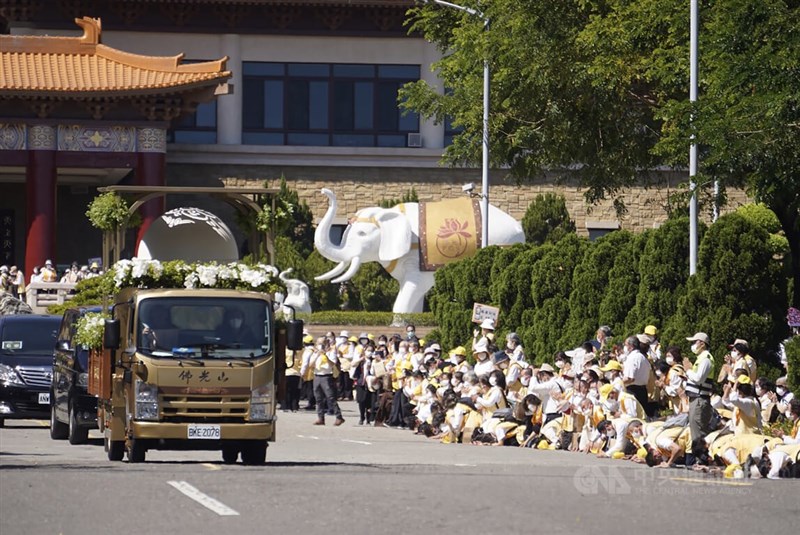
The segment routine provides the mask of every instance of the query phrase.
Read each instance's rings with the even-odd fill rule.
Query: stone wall
[[[343,218],[350,216],[360,209],[378,204],[382,199],[397,199],[414,188],[420,201],[434,201],[463,195],[462,186],[472,181],[480,192],[480,171],[473,169],[425,169],[334,167],[226,166],[182,164],[169,164],[168,173],[168,185],[206,185],[234,187],[250,187],[259,186],[278,187],[281,175],[285,177],[290,185],[311,208],[316,221],[321,218],[327,208],[327,199],[319,192],[324,186],[334,191],[339,202],[338,217]],[[658,187],[628,189],[620,195],[629,211],[618,218],[612,202],[606,201],[589,207],[584,200],[584,190],[575,183],[555,183],[546,179],[519,185],[504,178],[503,172],[499,171],[492,174],[490,186],[490,202],[521,221],[529,204],[540,193],[553,192],[563,195],[580,234],[588,235],[588,225],[618,222],[621,228],[637,232],[660,225],[667,217],[665,206],[669,194],[676,191],[679,184],[686,181],[685,174],[663,173],[663,179]],[[749,200],[741,190],[728,190],[728,203],[723,212],[730,211]],[[711,220],[710,210],[703,209],[702,219]]]

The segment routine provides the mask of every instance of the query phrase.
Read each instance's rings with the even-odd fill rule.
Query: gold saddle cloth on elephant
[[[458,198],[434,202],[419,202],[420,270],[425,271],[433,271],[445,265],[474,255],[481,246],[481,214],[478,200],[470,198]]]

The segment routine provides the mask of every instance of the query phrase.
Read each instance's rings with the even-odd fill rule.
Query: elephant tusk
[[[330,279],[338,275],[346,270],[347,264],[345,261],[341,262],[335,267],[329,271],[321,275],[315,277],[315,280],[321,281]]]
[[[333,283],[339,283],[347,281],[353,277],[360,267],[361,259],[357,256],[352,259],[349,269],[348,268],[347,272],[337,278],[332,280]]]

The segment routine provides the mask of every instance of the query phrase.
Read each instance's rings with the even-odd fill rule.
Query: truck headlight
[[[267,421],[272,419],[273,409],[274,389],[274,385],[268,384],[252,390],[251,394],[250,411],[250,421]]]
[[[86,388],[88,385],[88,373],[79,373],[77,379],[77,386]]]
[[[0,363],[0,382],[8,384],[16,384],[20,385],[24,384],[20,377],[15,369],[9,366]]]
[[[138,420],[157,420],[159,415],[158,400],[158,386],[146,383],[140,380],[136,380],[135,387],[135,418]]]

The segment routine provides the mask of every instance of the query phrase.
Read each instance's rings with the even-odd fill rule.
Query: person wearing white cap
[[[710,399],[713,392],[713,387],[710,376],[714,366],[713,357],[708,350],[710,342],[708,335],[702,332],[698,332],[686,340],[693,342],[691,350],[697,357],[692,368],[686,371],[687,380],[686,387],[686,393],[690,400],[689,411],[689,426],[693,441],[705,437],[712,431],[711,425],[713,413]]]
[[[41,272],[42,282],[57,282],[57,273],[53,265],[52,260],[46,260],[44,268],[42,268]]]
[[[479,378],[484,377],[488,377],[491,372],[495,370],[494,362],[489,357],[489,350],[486,343],[479,343],[473,347],[473,354],[476,361],[473,371]]]
[[[481,330],[475,329],[473,332],[473,350],[480,344],[488,347],[493,340],[495,327],[495,321],[490,319],[484,319],[479,326]]]
[[[555,369],[550,365],[546,363],[541,365],[536,376],[536,382],[531,381],[527,390],[527,394],[533,394],[540,398],[542,402],[544,420],[543,425],[561,416],[559,409],[562,402],[563,389],[556,378]]]

